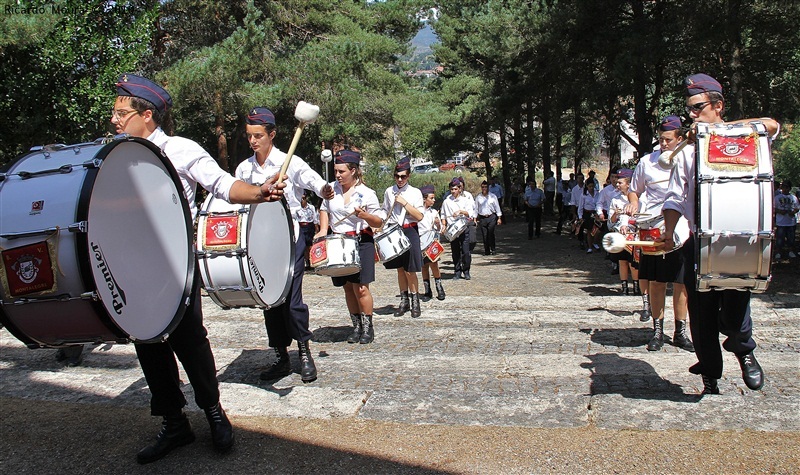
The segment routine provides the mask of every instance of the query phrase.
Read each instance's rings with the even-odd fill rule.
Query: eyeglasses
[[[706,106],[712,103],[712,101],[703,101],[705,102],[694,103],[696,104],[687,105],[685,109],[687,113],[693,113],[691,112],[697,113],[701,112]]]
[[[394,174],[394,177],[397,179],[404,179],[408,178],[409,175],[407,174]]]
[[[114,109],[112,108],[110,112],[111,112],[111,117],[115,119],[120,120],[124,119],[128,114],[133,113],[139,114],[141,112],[134,109],[122,110]]]

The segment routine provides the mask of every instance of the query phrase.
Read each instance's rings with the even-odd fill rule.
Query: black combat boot
[[[431,287],[430,282],[429,280],[424,280],[423,282],[424,288],[424,292],[423,297],[429,300],[432,299],[433,296]]]
[[[649,294],[642,294],[643,307],[642,311],[640,315],[640,321],[645,322],[649,320],[651,316],[650,306],[649,301]]]
[[[438,279],[435,279],[435,285],[437,293],[437,299],[441,301],[442,300],[444,300],[446,295],[440,278],[436,278]]]
[[[411,296],[411,317],[416,318],[420,317],[421,313],[420,302],[418,293],[413,293]]]
[[[619,282],[621,283],[621,294],[625,295],[629,295],[629,289],[628,282],[627,280]]]
[[[687,322],[684,320],[675,320],[675,329],[673,337],[673,344],[678,347],[690,352],[694,352],[694,348],[693,344],[686,334]]]
[[[658,351],[662,349],[663,345],[663,330],[664,318],[660,319],[653,319],[654,334],[652,338],[647,345],[647,351]]]
[[[352,344],[356,343],[360,340],[363,330],[361,319],[361,313],[357,314],[351,314],[351,320],[354,326],[353,333],[347,338],[347,342]]]
[[[311,352],[308,341],[304,342],[298,342],[298,346],[301,365],[301,379],[303,383],[309,383],[315,381],[317,378],[317,371]]]
[[[374,331],[372,315],[370,314],[362,314],[362,322],[363,332],[359,342],[361,344],[366,344],[371,343],[374,339]]]
[[[397,309],[394,313],[394,316],[399,317],[403,315],[410,309],[409,300],[409,292],[404,290],[401,294],[400,303]]]
[[[277,380],[291,374],[291,365],[287,348],[283,347],[284,348],[274,348],[277,358],[275,362],[266,370],[260,374],[260,379],[265,381],[270,380]]]
[[[146,447],[137,453],[137,462],[140,464],[147,464],[158,460],[164,457],[174,449],[194,442],[195,437],[188,419],[182,411],[180,411],[174,415],[163,416],[162,427],[153,444]]]
[[[633,295],[641,295],[641,291],[640,287],[639,282],[638,280],[634,280],[633,283]]]
[[[714,378],[709,377],[705,375],[701,375],[704,387],[701,394],[704,395],[709,394],[714,395],[721,394],[718,386],[718,380]]]
[[[234,436],[232,426],[224,410],[219,402],[214,406],[204,410],[210,427],[213,445],[217,451],[223,453],[228,451],[234,446]]]

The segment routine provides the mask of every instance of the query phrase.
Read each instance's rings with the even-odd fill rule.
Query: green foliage
[[[792,124],[784,124],[784,131],[780,140],[775,142],[773,149],[774,167],[774,171],[776,178],[776,186],[781,179],[790,179],[795,186],[800,185],[800,128]]]
[[[56,2],[20,2],[21,8],[37,6],[36,13],[22,11],[3,16],[0,28],[9,32],[0,48],[3,67],[0,71],[0,85],[6,93],[0,100],[0,163],[8,161],[33,145],[51,143],[73,143],[91,140],[109,131],[109,110],[113,104],[115,94],[113,86],[121,72],[136,70],[149,49],[157,2],[128,0],[115,3],[64,0]]]

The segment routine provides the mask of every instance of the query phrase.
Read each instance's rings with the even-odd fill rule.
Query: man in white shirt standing
[[[484,255],[494,255],[496,250],[495,227],[502,224],[502,211],[497,197],[491,192],[487,181],[483,181],[481,185],[481,193],[476,196],[475,200],[478,223],[484,245]]]

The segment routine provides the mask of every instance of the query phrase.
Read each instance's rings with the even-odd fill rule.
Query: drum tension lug
[[[68,226],[68,230],[71,232],[80,232],[85,233],[87,232],[88,224],[85,220],[80,222],[74,223]]]
[[[91,292],[85,292],[81,294],[80,293],[80,298],[86,300],[91,300],[98,301],[99,297],[98,293],[94,291],[89,291]]]

